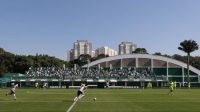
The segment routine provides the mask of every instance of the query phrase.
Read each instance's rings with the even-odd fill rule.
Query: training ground
[[[4,96],[8,89],[0,89],[0,112],[67,112],[71,105],[71,112],[200,112],[200,89],[177,89],[174,93],[174,95],[168,95],[169,90],[167,89],[108,89],[88,89],[84,97],[79,101],[74,104],[73,100],[76,94],[77,89],[17,89],[17,99],[18,100],[14,101],[12,96]],[[92,101],[95,96],[97,99],[96,101]]]

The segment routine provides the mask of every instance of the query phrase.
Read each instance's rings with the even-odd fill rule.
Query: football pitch
[[[174,95],[168,95],[169,89],[143,89],[145,90],[139,89],[88,89],[84,97],[79,101],[74,104],[70,112],[200,112],[200,89],[177,89]],[[17,99],[18,100],[14,101],[12,96],[4,96],[8,89],[0,89],[0,112],[66,112],[74,102],[73,100],[76,94],[77,89],[17,89],[16,91]],[[93,101],[96,96],[97,100]]]

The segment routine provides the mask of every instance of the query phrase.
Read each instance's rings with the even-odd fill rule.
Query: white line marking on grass
[[[78,101],[83,97],[84,97],[84,94],[81,98],[80,96],[80,99],[78,99],[75,101],[73,103],[70,107],[66,112],[70,112],[77,102]]]
[[[78,100],[74,101],[74,102],[66,112],[70,112],[75,105]]]

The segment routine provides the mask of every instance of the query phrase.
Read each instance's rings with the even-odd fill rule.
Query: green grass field
[[[71,112],[200,112],[200,89],[180,89],[176,90],[174,95],[167,95],[169,89],[147,89],[143,90],[139,89],[88,89],[86,94],[81,100],[76,103]],[[73,104],[73,100],[76,94],[76,89],[17,89],[17,99],[18,100],[14,101],[12,96],[5,96],[5,94],[8,90],[4,89],[0,89],[0,112],[66,112],[69,107]],[[95,102],[92,100],[95,96],[97,99]]]

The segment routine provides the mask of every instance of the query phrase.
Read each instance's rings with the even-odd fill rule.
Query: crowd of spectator
[[[68,79],[72,79],[70,80],[77,79],[92,79],[96,80],[101,79],[118,79],[116,80],[125,79],[138,79],[142,80],[149,79],[156,79],[156,75],[152,73],[150,72],[152,71],[146,70],[147,69],[141,71],[140,73],[133,69],[86,69],[71,69],[65,68],[47,67],[37,67],[39,68],[30,67],[28,71],[25,74],[25,78],[29,78],[42,79],[46,78],[53,79],[63,79],[61,80]]]

